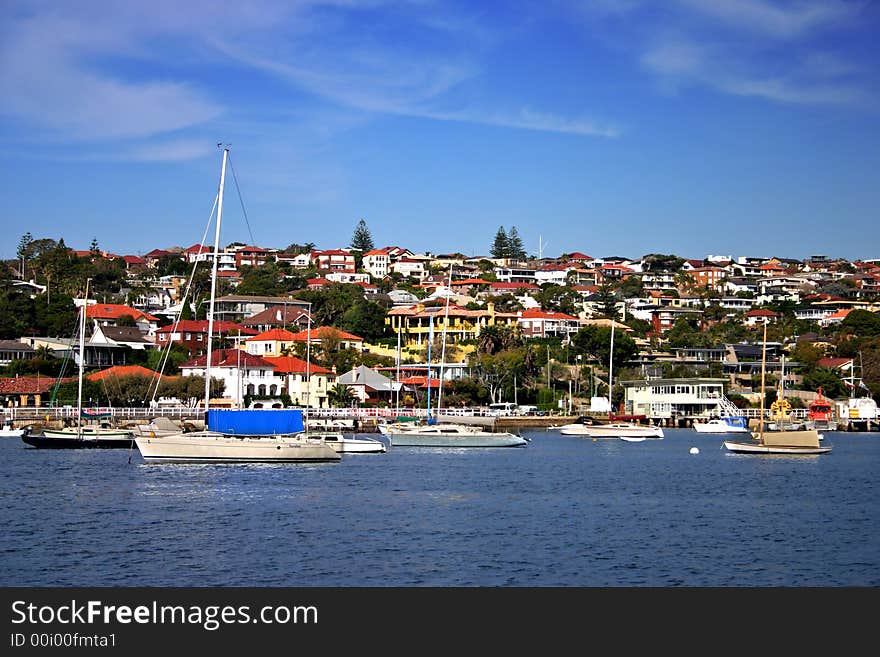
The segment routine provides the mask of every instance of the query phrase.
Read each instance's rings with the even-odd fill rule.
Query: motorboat
[[[638,438],[664,438],[663,430],[660,426],[620,422],[591,425],[586,424],[576,425],[569,428],[563,428],[559,431],[564,435],[576,435],[594,438],[619,438],[623,437]]]
[[[836,431],[838,427],[838,423],[834,416],[831,403],[823,394],[823,389],[819,386],[817,398],[811,402],[808,407],[806,428],[811,429],[830,431]]]
[[[480,426],[449,423],[437,423],[403,428],[390,428],[386,430],[392,446],[409,447],[518,447],[527,445],[528,441],[523,437],[507,432],[484,431]]]
[[[11,422],[7,422],[0,429],[0,438],[6,437],[15,438],[20,438],[30,432],[30,426],[28,426],[17,428]]]
[[[701,422],[695,422],[693,425],[694,430],[700,433],[714,434],[731,433],[749,433],[748,427],[739,422],[731,423],[726,418],[714,418],[707,421]]]
[[[593,426],[601,424],[603,423],[591,416],[580,416],[573,421],[573,422],[563,425],[547,427],[548,429],[561,431],[564,430],[576,430],[583,426]]]
[[[371,438],[348,436],[338,432],[307,432],[301,436],[307,441],[322,441],[331,447],[338,453],[383,453],[387,451],[387,447],[382,441]]]

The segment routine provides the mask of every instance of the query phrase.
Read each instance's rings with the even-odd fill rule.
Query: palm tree
[[[328,390],[327,398],[329,403],[332,407],[350,407],[356,398],[356,396],[350,387],[343,384],[336,384],[334,387]]]

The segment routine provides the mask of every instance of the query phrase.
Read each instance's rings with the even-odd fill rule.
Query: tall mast
[[[310,355],[311,333],[311,302],[308,305],[307,330],[306,363],[306,389],[304,397],[305,399],[305,418],[304,429],[308,431],[308,421],[309,407],[311,402],[310,373]]]
[[[427,392],[427,413],[426,420],[430,422],[431,416],[431,355],[434,332],[434,316],[432,313],[429,317],[429,328],[427,354],[427,374],[426,378]]]
[[[88,290],[90,278],[87,278],[81,314],[79,348],[79,364],[78,383],[77,406],[77,437],[82,438],[82,396],[83,386],[85,330],[87,305],[88,301]]]
[[[446,346],[446,341],[450,302],[452,278],[453,274],[453,265],[450,263],[446,303],[444,316],[443,335],[441,354],[441,360],[439,382],[440,386],[438,392],[437,404],[436,406],[438,414],[440,412],[444,381],[445,354]]]
[[[761,381],[760,406],[759,427],[759,440],[762,444],[763,442],[764,410],[765,398],[765,379],[766,357],[766,345],[767,323],[765,320],[763,331],[762,352]]]
[[[217,214],[212,269],[210,300],[208,314],[207,357],[205,373],[205,412],[207,413],[209,407],[210,393],[210,375],[212,352],[212,342],[217,273],[219,254],[219,246],[226,167],[229,149],[228,147],[224,147],[217,203]]]
[[[396,380],[397,384],[396,389],[396,406],[395,411],[396,415],[400,415],[400,376],[401,354],[402,326],[399,320],[397,335],[396,371]]]
[[[613,413],[613,401],[612,403],[613,396],[612,392],[613,380],[613,360],[614,342],[615,320],[612,316],[612,322],[610,343],[609,364],[609,370],[608,385],[609,389],[608,393],[609,407],[609,418]]]

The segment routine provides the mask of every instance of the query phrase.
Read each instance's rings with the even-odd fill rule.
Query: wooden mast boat
[[[812,455],[828,453],[832,450],[832,446],[820,446],[820,436],[815,429],[782,430],[772,431],[764,429],[764,390],[766,366],[766,323],[764,327],[762,351],[761,386],[761,398],[759,424],[758,433],[752,433],[754,440],[749,442],[725,441],[723,446],[730,452],[746,454],[769,454]]]

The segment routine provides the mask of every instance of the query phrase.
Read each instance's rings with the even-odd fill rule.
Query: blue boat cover
[[[304,431],[304,425],[302,417],[302,411],[298,409],[213,409],[207,411],[207,426],[209,430],[230,434],[245,435],[268,435],[296,433]]]

